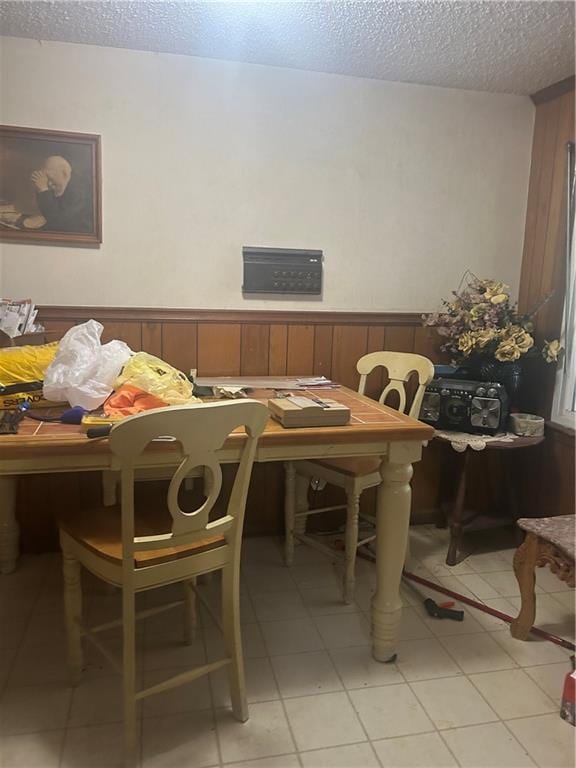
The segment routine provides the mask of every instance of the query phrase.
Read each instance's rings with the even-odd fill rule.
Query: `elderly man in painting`
[[[65,157],[54,155],[47,158],[40,169],[34,171],[31,176],[31,180],[36,190],[37,204],[42,216],[34,216],[24,220],[23,225],[29,228],[39,228],[43,230],[80,233],[92,231],[92,213],[88,191],[82,183],[75,175],[72,166]]]

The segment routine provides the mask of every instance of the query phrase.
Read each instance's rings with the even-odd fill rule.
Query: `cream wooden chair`
[[[286,462],[285,482],[286,486],[285,505],[285,563],[290,566],[293,561],[295,539],[307,543],[333,558],[338,556],[335,551],[306,534],[306,519],[309,515],[346,508],[346,516],[343,596],[346,604],[353,600],[355,581],[355,564],[357,549],[372,540],[374,535],[359,541],[359,514],[360,496],[365,489],[379,485],[381,481],[379,458],[366,457],[293,462]],[[396,392],[399,399],[398,410],[406,412],[406,384],[413,373],[417,373],[418,385],[409,412],[410,417],[418,418],[425,389],[434,375],[434,367],[430,360],[417,354],[389,352],[374,352],[364,356],[357,362],[357,369],[360,375],[359,392],[364,395],[368,375],[376,368],[382,367],[387,370],[389,382],[380,395],[379,402],[384,404],[391,393]],[[318,479],[345,489],[347,501],[346,507],[339,505],[310,510],[307,503],[307,491],[309,480]],[[362,515],[374,523],[374,518]],[[298,494],[297,480],[301,490]]]
[[[228,667],[233,714],[240,722],[248,719],[239,614],[239,576],[241,541],[246,499],[258,440],[268,420],[267,407],[255,401],[239,401],[164,408],[130,417],[114,426],[109,437],[111,451],[118,459],[121,472],[121,504],[75,514],[60,521],[60,539],[63,553],[64,591],[69,665],[73,682],[78,684],[83,663],[82,637],[90,639],[123,674],[123,686],[126,764],[132,766],[136,758],[136,705],[141,699],[189,682],[223,667]],[[195,621],[196,576],[222,569],[222,625],[226,654],[224,658],[190,670],[145,689],[136,691],[135,654],[135,620],[183,605],[187,619],[187,639],[191,642]],[[171,480],[167,495],[167,508],[142,517],[134,507],[134,465],[148,444],[158,436],[172,436],[180,443],[182,459]],[[105,581],[122,589],[122,619],[90,629],[82,625],[81,566]],[[210,522],[208,517],[221,491],[222,475],[216,451],[222,446],[230,433],[238,427],[245,427],[247,436],[228,505],[224,515]],[[135,596],[138,592],[177,582],[184,584],[184,600],[135,614]],[[202,466],[210,480],[204,490],[205,499],[199,508],[189,514],[179,507],[178,496],[180,487],[190,470]],[[106,649],[96,634],[119,624],[123,626],[123,657],[121,665]]]

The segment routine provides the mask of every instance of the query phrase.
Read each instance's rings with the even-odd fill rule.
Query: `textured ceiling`
[[[349,2],[345,0],[297,2],[173,2],[166,0],[57,1],[1,0],[0,23],[4,35],[184,54],[397,81],[479,90],[530,94],[574,73],[574,6],[572,2],[507,0],[459,1]]]

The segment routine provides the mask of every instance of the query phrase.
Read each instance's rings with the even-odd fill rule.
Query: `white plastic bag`
[[[88,410],[93,410],[100,406],[112,392],[114,382],[124,364],[132,354],[131,350],[124,342],[115,340],[102,345],[100,339],[103,329],[102,324],[94,320],[90,320],[85,323],[71,328],[60,341],[57,354],[45,373],[43,389],[46,399],[54,401],[67,401],[73,406],[80,406]]]

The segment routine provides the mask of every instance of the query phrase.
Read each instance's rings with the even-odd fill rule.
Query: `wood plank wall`
[[[556,338],[560,335],[565,287],[566,186],[567,176],[566,143],[575,139],[574,107],[574,77],[569,79],[533,96],[536,111],[519,301],[521,311],[529,311],[552,292],[552,297],[535,319],[538,340]],[[541,456],[533,459],[533,471],[526,474],[531,491],[527,495],[527,513],[536,516],[575,513],[575,488],[574,469],[575,462],[574,433],[548,423],[547,436]],[[525,406],[528,411],[550,417],[554,383],[554,367],[534,364],[531,368],[527,385]]]
[[[143,350],[160,357],[181,370],[197,369],[199,375],[324,375],[354,388],[359,386],[355,363],[366,352],[384,349],[419,353],[436,359],[435,342],[431,330],[422,326],[420,315],[405,313],[358,313],[173,310],[79,307],[41,307],[39,317],[55,340],[72,326],[94,317],[104,325],[103,340],[122,339],[134,350]],[[53,518],[57,507],[98,503],[101,494],[97,475],[86,473],[75,475],[58,475],[21,478],[18,507],[24,549],[37,550],[57,546]],[[277,464],[256,465],[247,509],[246,532],[262,534],[282,531],[283,469]],[[436,499],[438,455],[433,446],[426,451],[425,460],[416,466],[414,484],[414,519],[431,519]],[[381,391],[382,379],[374,374],[369,382],[368,393],[376,397]],[[335,496],[317,500],[319,504],[336,503]],[[368,506],[374,502],[368,494],[363,502]]]

